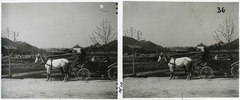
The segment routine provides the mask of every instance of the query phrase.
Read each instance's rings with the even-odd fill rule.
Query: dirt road
[[[123,89],[124,89],[123,93],[123,97],[126,98],[170,98],[172,97],[176,98],[201,97],[238,97],[239,95],[239,79],[229,78],[222,78],[202,79],[194,79],[190,81],[186,81],[185,79],[179,79],[171,80],[170,81],[168,77],[151,77],[147,78],[124,78],[123,81],[124,82]]]
[[[34,78],[29,78],[25,79],[2,79],[2,98],[57,98],[55,99],[64,98],[69,99],[73,98],[77,98],[82,99],[80,98],[89,99],[115,99],[117,98],[116,89],[116,83],[117,81],[98,79],[92,79],[88,81],[81,81],[71,80],[67,82],[63,82],[59,80],[54,80],[51,82],[47,82],[46,83],[45,78],[32,79]]]

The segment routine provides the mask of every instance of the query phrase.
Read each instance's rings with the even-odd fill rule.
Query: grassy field
[[[45,68],[43,64],[34,64],[34,62],[35,58],[31,58],[25,59],[20,60],[15,58],[12,58],[12,74],[23,73],[28,73],[38,71],[45,71]],[[166,63],[162,62],[157,62],[157,58],[151,57],[149,58],[145,57],[145,58],[137,56],[135,60],[135,72],[137,73],[150,71],[159,70],[164,70],[168,69],[168,67]],[[132,74],[133,71],[132,58],[131,56],[124,56],[123,61],[123,74]],[[65,58],[71,61],[72,61],[76,60],[79,55],[80,54],[67,54],[65,55],[60,55],[50,56],[48,57],[55,58]],[[8,69],[9,71],[8,62],[8,58],[6,57],[2,57],[2,75],[8,75]],[[182,56],[187,56],[193,59],[195,64],[198,58],[199,58],[201,54],[197,53],[193,53],[191,54],[185,54]],[[116,55],[112,55],[108,57],[114,62],[118,61],[117,60],[117,56]],[[39,74],[35,74],[30,77],[45,77],[45,75]],[[88,55],[89,59],[90,58],[94,56],[98,57],[100,60],[102,55]],[[236,59],[239,59],[238,54],[239,53],[235,53],[231,55]],[[218,53],[212,53],[211,56],[214,56]],[[59,73],[59,71],[55,71],[53,72]],[[163,77],[165,73],[163,73]]]
[[[19,73],[29,73],[24,76],[25,77],[33,78],[46,77],[46,70],[43,64],[34,64],[35,57],[24,59],[18,59],[13,57],[12,59],[11,57],[11,71],[12,75],[19,75]],[[79,54],[65,54],[61,55],[56,55],[46,56],[45,54],[45,57],[48,57],[54,59],[61,58],[65,58],[69,60],[71,62],[73,62],[78,58]],[[2,76],[7,75],[9,74],[9,70],[8,57],[2,57]],[[53,70],[53,76],[56,75],[60,75],[61,72],[58,70]],[[117,57],[113,55],[112,55],[108,57],[113,61],[117,61]],[[90,58],[95,55],[88,55],[89,59]],[[95,56],[101,58],[100,55],[97,55]]]
[[[31,71],[29,72],[34,71],[39,71],[44,70],[44,67],[38,64],[39,65],[34,64],[34,60],[35,60],[34,58],[30,59],[20,59],[22,60],[13,58],[11,60],[11,70],[12,68],[11,72],[14,73],[28,72]],[[2,58],[2,75],[8,75],[9,71],[9,69],[8,58]]]
[[[138,56],[138,57],[135,58],[135,72],[138,73],[150,71],[159,70],[164,70],[168,69],[169,69],[169,68],[166,63],[162,62],[157,62],[157,59],[155,58],[150,58],[150,60],[147,59],[149,58],[143,58]],[[132,74],[133,72],[133,68],[132,57],[130,56],[124,56],[123,61],[124,61],[123,64],[123,74]],[[176,55],[174,56],[180,57],[182,56],[191,58],[192,59],[193,59],[194,66],[198,68],[197,63],[197,61],[201,55],[201,53],[185,53],[187,54],[182,54]],[[223,55],[227,53],[211,53],[211,55],[209,56],[213,57],[217,54],[219,54],[221,56],[225,56]],[[233,53],[232,55],[235,60],[239,59],[238,54],[239,53]],[[168,71],[164,73],[160,73],[161,74],[160,76],[167,76],[165,75],[169,73],[166,73],[169,71],[167,70]],[[218,70],[217,68],[213,68],[213,70]],[[181,70],[182,69],[178,70],[176,71],[183,71],[183,69]],[[169,56],[171,55],[167,54],[165,55]],[[224,57],[220,57],[218,58],[222,58]],[[156,75],[152,75],[150,76],[154,76]],[[159,75],[158,73],[158,77]]]

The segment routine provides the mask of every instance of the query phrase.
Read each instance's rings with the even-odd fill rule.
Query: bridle
[[[51,64],[47,64],[47,60],[46,62],[40,54],[38,54],[36,60],[37,58],[37,62],[39,62],[39,60],[41,60],[42,64],[50,66],[51,69],[53,67],[52,62],[53,60],[51,58]]]
[[[36,57],[35,63],[39,62],[40,59],[41,61],[41,63],[46,64],[46,62],[45,62],[40,54],[39,53]]]
[[[167,64],[169,62],[165,55],[163,54],[160,55],[161,59],[160,60],[164,59]]]

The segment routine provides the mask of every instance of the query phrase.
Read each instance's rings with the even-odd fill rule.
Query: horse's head
[[[44,63],[44,62],[41,55],[39,53],[38,55],[37,53],[36,58],[34,62],[35,64],[40,62],[43,63]]]
[[[158,62],[163,61],[167,62],[166,56],[162,53],[159,55]]]

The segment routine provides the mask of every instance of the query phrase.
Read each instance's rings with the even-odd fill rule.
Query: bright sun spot
[[[105,6],[101,5],[100,4],[100,8],[103,8]]]

